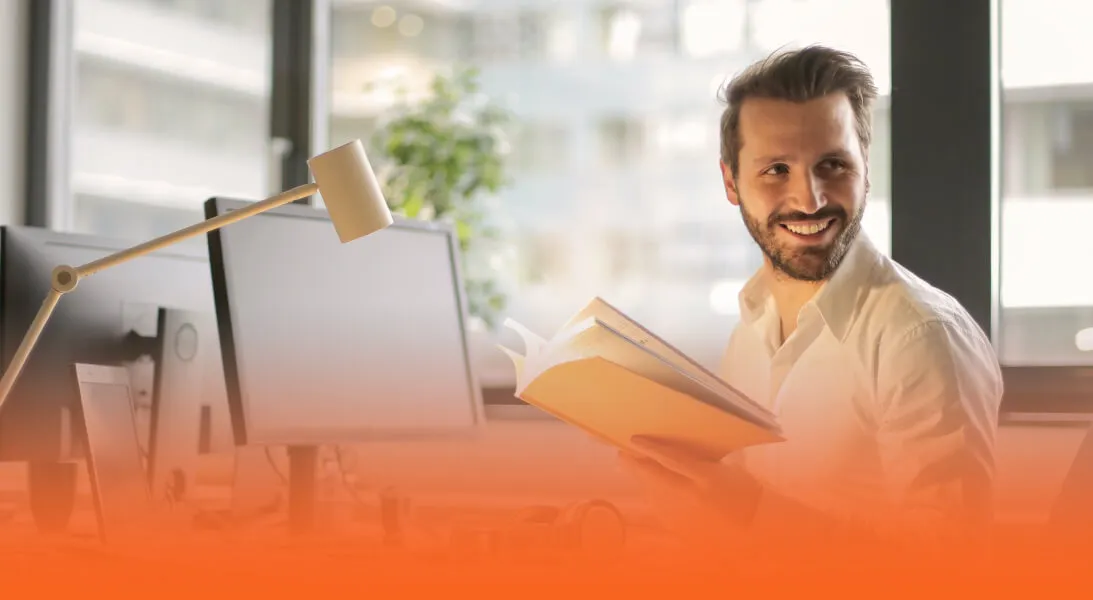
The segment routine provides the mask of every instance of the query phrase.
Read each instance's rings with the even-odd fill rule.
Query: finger
[[[673,456],[659,448],[651,445],[634,444],[641,448],[641,453],[627,452],[623,454],[636,468],[643,468],[647,470],[652,470],[669,472],[676,477],[689,477],[684,462],[677,457],[673,460]]]
[[[619,456],[619,461],[623,468],[629,471],[634,472],[646,473],[651,471],[656,472],[665,470],[658,462],[648,456],[640,455],[624,451],[620,451]]]
[[[679,474],[666,468],[656,461],[650,458],[623,453],[620,453],[620,464],[623,470],[638,478],[648,482],[662,485],[666,484],[674,487],[691,486],[691,481]]]
[[[675,457],[680,460],[703,462],[708,462],[703,453],[699,450],[683,442],[648,436],[642,436],[640,435],[631,437],[631,442],[635,447],[639,448],[643,451],[648,450],[658,452],[663,455]]]
[[[638,462],[650,460],[649,458],[642,454],[633,450],[620,448],[618,451],[619,458],[622,460],[631,461],[636,461]]]
[[[634,436],[631,440],[632,445],[643,453],[654,454],[661,457],[669,457],[679,460],[698,460],[678,444],[667,440],[642,436]]]
[[[634,445],[639,448],[650,458],[658,462],[661,466],[689,479],[696,481],[703,481],[709,476],[712,465],[703,459],[699,459],[686,452],[680,450],[671,444],[652,440],[648,438],[640,438],[633,441]]]

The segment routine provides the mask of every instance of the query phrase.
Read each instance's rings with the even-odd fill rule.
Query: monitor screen
[[[387,229],[342,245],[325,210],[294,204],[240,221],[208,235],[225,375],[237,443],[331,443],[466,433],[482,423],[481,397],[472,372],[465,327],[465,307],[460,274],[458,244],[449,226],[400,219]],[[208,217],[247,205],[238,201],[214,199],[207,203]]]

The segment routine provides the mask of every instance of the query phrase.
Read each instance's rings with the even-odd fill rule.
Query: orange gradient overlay
[[[301,598],[320,592],[388,593],[405,598],[471,593],[526,597],[610,597],[617,592],[645,597],[697,593],[754,597],[980,597],[980,593],[1003,597],[1086,592],[1093,561],[1093,544],[1077,527],[1055,532],[1040,525],[995,524],[990,537],[972,545],[957,541],[895,545],[789,525],[750,538],[747,531],[721,533],[723,525],[695,514],[693,525],[716,533],[696,541],[662,530],[627,491],[616,499],[604,498],[605,463],[569,464],[562,477],[539,464],[544,479],[564,479],[572,503],[541,500],[531,493],[504,494],[506,479],[519,484],[527,474],[516,470],[518,447],[501,445],[502,456],[482,454],[455,467],[445,462],[430,469],[426,455],[387,457],[420,483],[406,486],[397,531],[383,530],[377,492],[362,491],[349,500],[336,491],[328,498],[320,485],[314,531],[301,537],[288,534],[285,510],[242,523],[197,527],[193,507],[175,507],[142,526],[136,535],[103,543],[97,539],[95,526],[74,525],[69,532],[45,536],[15,522],[4,526],[2,540],[3,590],[43,597],[61,593],[103,598],[248,595]],[[566,519],[566,507],[581,504],[581,499],[603,498],[620,512],[627,528],[621,546],[613,524],[594,514],[579,532]],[[478,464],[495,458],[492,470]],[[419,482],[442,482],[433,489]]]
[[[388,593],[407,598],[468,593],[549,597],[562,592],[568,597],[613,597],[614,592],[645,597],[677,593],[699,593],[753,597],[975,597],[985,594],[1003,597],[1087,591],[1092,554],[1042,538],[1035,540],[1015,538],[995,546],[989,556],[974,558],[963,552],[940,548],[927,557],[910,552],[872,551],[803,539],[746,553],[723,554],[680,547],[671,552],[650,550],[625,555],[596,556],[572,550],[530,552],[501,547],[486,555],[455,548],[434,552],[387,548],[363,536],[350,540],[316,540],[288,543],[282,540],[161,540],[157,543],[119,547],[76,546],[64,541],[7,541],[4,545],[4,592],[24,593],[39,597],[76,593],[96,598],[199,596],[212,598],[238,594],[301,598],[320,592]]]
[[[8,596],[49,597],[64,593],[94,598],[160,597],[214,598],[233,596],[306,598],[318,593],[386,594],[399,598],[502,595],[506,597],[668,597],[679,594],[740,598],[769,597],[1020,597],[1089,591],[1088,574],[1093,568],[1093,543],[1078,525],[1053,530],[1040,523],[1022,524],[997,521],[970,541],[962,536],[966,524],[954,523],[939,541],[869,539],[785,520],[761,530],[735,529],[698,510],[686,515],[690,526],[685,535],[666,528],[657,507],[620,466],[618,451],[579,429],[550,419],[501,419],[490,422],[476,435],[448,439],[365,441],[322,447],[315,472],[314,528],[302,536],[289,533],[286,500],[289,470],[280,447],[265,455],[264,449],[222,447],[201,461],[185,502],[166,503],[162,490],[153,490],[156,512],[101,539],[85,464],[80,463],[81,482],[68,531],[45,535],[36,530],[24,502],[13,517],[0,524],[0,587]],[[900,530],[893,523],[873,522],[880,529]]]

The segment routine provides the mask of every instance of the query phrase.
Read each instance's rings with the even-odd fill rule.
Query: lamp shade
[[[1079,351],[1093,351],[1093,328],[1087,328],[1077,332],[1075,342]]]
[[[333,224],[342,243],[348,242],[385,228],[394,222],[375,175],[364,151],[362,142],[358,139],[311,158],[308,163]]]

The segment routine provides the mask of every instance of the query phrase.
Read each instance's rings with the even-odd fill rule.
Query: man
[[[623,462],[645,481],[667,515],[716,540],[727,536],[715,523],[736,529],[779,528],[792,539],[836,535],[873,540],[937,542],[980,530],[990,517],[994,438],[1002,389],[1000,369],[990,342],[959,303],[879,253],[860,227],[868,193],[872,103],[877,93],[868,70],[851,54],[814,46],[774,55],[745,69],[725,90],[720,165],[728,201],[739,208],[746,227],[764,254],[764,264],[739,294],[741,321],[731,337],[720,373],[729,384],[776,413],[787,441],[753,448],[719,463],[705,463],[658,440],[643,440],[644,457],[623,456]]]

